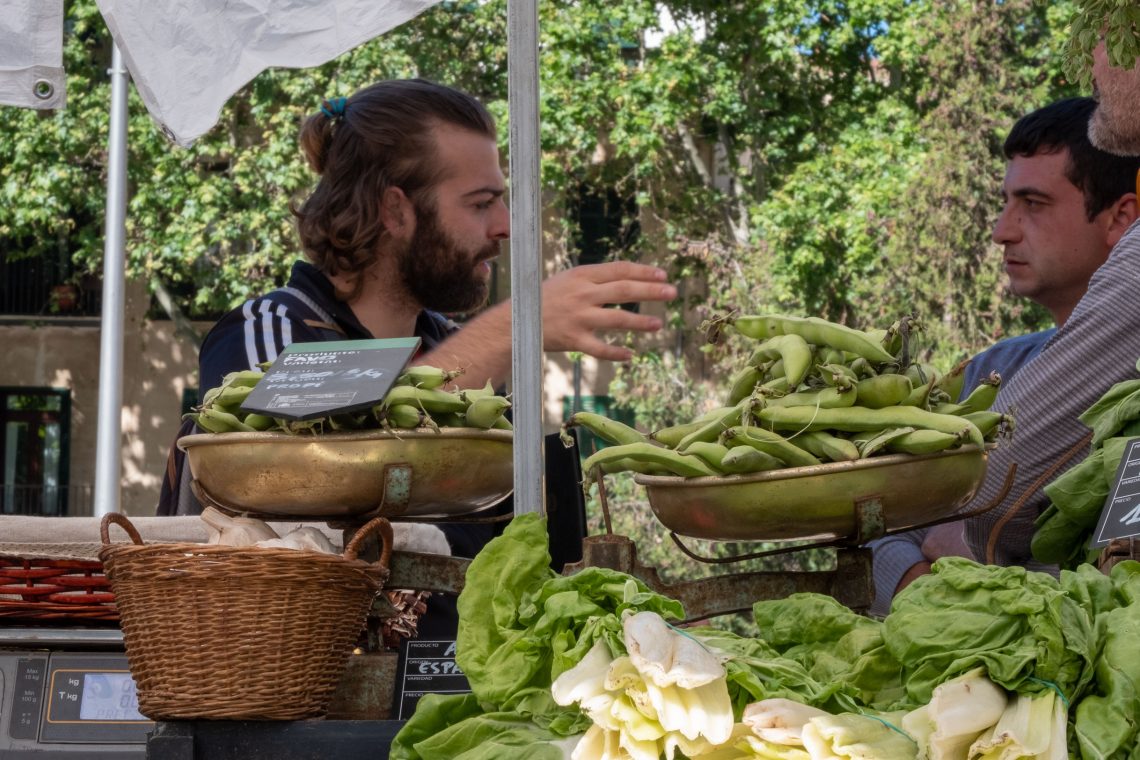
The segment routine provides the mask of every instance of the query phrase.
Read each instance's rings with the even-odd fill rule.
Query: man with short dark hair
[[[1139,213],[1133,183],[1140,159],[1118,157],[1097,149],[1088,140],[1089,122],[1097,103],[1091,98],[1066,98],[1022,117],[1013,127],[1002,148],[1008,161],[1003,188],[1004,207],[994,225],[993,240],[1003,247],[1003,260],[1012,292],[1035,301],[1050,311],[1058,327],[1062,328],[1086,292],[1090,280]],[[886,613],[893,594],[930,569],[930,563],[939,556],[970,554],[962,538],[963,523],[953,523],[889,537],[873,543],[876,592],[875,613]],[[963,394],[968,394],[983,378],[996,371],[1008,385],[1020,369],[1046,349],[1057,328],[1001,341],[972,359],[966,373]],[[1074,414],[1070,424],[1080,427]]]
[[[981,505],[998,499],[1008,466],[1017,463],[1016,477],[1010,492],[995,509],[967,521],[966,540],[977,560],[994,564],[1041,566],[1032,560],[1029,546],[1036,518],[1049,502],[1040,488],[1089,453],[1086,429],[1071,422],[1116,383],[1136,378],[1136,361],[1140,355],[1140,222],[1133,222],[1120,238],[1109,257],[1091,279],[1086,293],[1040,357],[1023,367],[1016,378],[998,393],[997,408],[1017,408],[1019,429],[1010,444],[997,449],[990,457],[986,479],[975,500]],[[1140,60],[1127,69],[1110,66],[1103,37],[1095,48],[1093,73],[1098,103],[1090,121],[1089,138],[1097,148],[1121,156],[1140,157]]]

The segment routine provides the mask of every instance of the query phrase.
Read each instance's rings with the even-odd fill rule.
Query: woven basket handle
[[[360,547],[366,538],[374,533],[378,534],[381,545],[380,556],[375,565],[387,572],[389,568],[394,539],[392,527],[388,520],[382,517],[378,517],[369,521],[356,532],[344,550],[344,558],[350,560],[355,560]]]
[[[103,546],[111,544],[109,533],[110,527],[112,523],[118,525],[125,530],[135,545],[143,545],[143,541],[137,530],[127,518],[127,517],[119,513],[108,513],[103,518],[100,525],[100,535]]]

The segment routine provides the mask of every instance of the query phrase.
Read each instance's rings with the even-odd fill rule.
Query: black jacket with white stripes
[[[204,340],[199,357],[199,387],[203,390],[218,386],[227,372],[256,368],[262,362],[273,361],[284,348],[294,342],[316,342],[334,340],[368,339],[372,337],[346,304],[337,300],[332,283],[313,265],[299,260],[294,264],[289,281],[285,287],[248,301],[225,315],[211,330]],[[415,336],[421,338],[421,351],[430,350],[459,327],[438,313],[423,311],[416,322]]]

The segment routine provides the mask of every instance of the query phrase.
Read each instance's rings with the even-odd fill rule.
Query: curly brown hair
[[[359,275],[374,263],[384,227],[380,217],[381,199],[387,187],[398,187],[415,203],[426,197],[447,169],[437,163],[432,127],[441,124],[452,125],[496,139],[494,118],[476,98],[458,90],[422,79],[382,81],[359,91],[335,107],[325,100],[321,111],[307,118],[300,131],[300,144],[310,166],[321,176],[316,188],[300,207],[292,206],[305,256],[326,275],[346,275],[353,283],[348,299],[358,294],[363,283]]]

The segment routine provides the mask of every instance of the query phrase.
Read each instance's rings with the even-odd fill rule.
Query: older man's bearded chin
[[[478,265],[499,255],[500,250],[499,241],[489,241],[477,251],[466,249],[451,238],[442,227],[433,208],[416,208],[417,226],[412,238],[399,254],[400,272],[406,292],[423,308],[450,314],[469,313],[483,305],[488,298],[489,284],[486,277],[478,272]]]
[[[1140,155],[1140,69],[1127,76],[1114,77],[1106,82],[1096,84],[1098,105],[1091,118],[1089,126],[1089,140],[1099,149],[1116,155],[1127,156]]]

